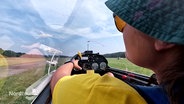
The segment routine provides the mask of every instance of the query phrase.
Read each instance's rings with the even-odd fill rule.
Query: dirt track
[[[43,58],[9,58],[7,59],[8,63],[8,67],[0,67],[1,71],[0,69],[0,78],[5,77],[6,77],[18,74],[29,70],[33,70],[34,69],[35,71],[38,70],[45,68],[46,62]]]

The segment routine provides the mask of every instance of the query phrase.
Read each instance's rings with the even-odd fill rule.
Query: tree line
[[[19,52],[15,52],[11,50],[3,50],[1,47],[0,50],[0,54],[7,57],[19,57],[25,54],[26,53]],[[115,52],[117,53],[104,54],[103,56],[107,58],[125,58],[125,52]],[[70,57],[68,56],[57,56],[60,57]],[[44,57],[53,57],[50,55],[46,56]]]
[[[25,54],[26,53],[16,52],[15,52],[11,50],[3,50],[1,47],[0,49],[0,54],[7,57],[20,57],[20,56]]]
[[[0,49],[0,54],[6,57],[19,57],[25,54],[27,53],[18,52],[15,52],[11,50],[3,50],[1,47]],[[70,56],[65,56],[59,55],[57,56],[56,54],[56,57],[65,58],[69,57]],[[53,56],[51,55],[42,55],[46,58],[49,58]],[[35,54],[32,54],[33,57],[34,55]],[[39,55],[35,55],[36,56],[40,56]],[[30,55],[30,56],[31,56],[31,55]]]
[[[125,58],[125,52],[115,52],[117,53],[104,54],[103,56],[107,58]]]

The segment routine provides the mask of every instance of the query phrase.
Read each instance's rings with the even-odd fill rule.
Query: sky
[[[106,7],[104,3],[107,0],[43,0],[27,0],[21,1],[17,0],[11,1],[13,0],[1,0],[0,3],[1,7],[0,8],[0,12],[2,16],[0,18],[0,28],[2,29],[0,32],[0,41],[3,42],[0,46],[2,48],[5,50],[13,50],[19,52],[33,52],[32,50],[38,49],[40,51],[44,54],[51,54],[48,52],[44,52],[48,49],[44,49],[40,46],[48,46],[44,48],[50,47],[49,49],[53,49],[61,51],[63,55],[72,55],[80,51],[82,52],[89,49],[102,54],[109,53],[117,52],[121,52],[125,51],[125,49],[123,41],[122,34],[117,31],[112,17],[112,12]]]

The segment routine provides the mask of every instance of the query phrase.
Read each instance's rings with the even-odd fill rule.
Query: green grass
[[[27,100],[25,97],[24,93],[27,87],[28,87],[42,76],[43,76],[44,72],[44,70],[38,70],[37,68],[37,72],[35,75],[36,70],[32,69],[32,70],[27,71],[20,74],[19,74],[5,78],[0,79],[0,82],[4,82],[1,89],[0,90],[0,104],[30,104],[31,101]],[[13,93],[17,93],[13,95],[10,94]]]
[[[149,76],[153,74],[154,73],[150,70],[142,67],[137,66],[126,59],[124,58],[119,59],[117,58],[107,58],[109,66],[114,68],[123,69],[121,70],[126,70],[137,73],[147,75]]]
[[[42,67],[29,69],[30,70],[16,75],[15,75],[4,78],[0,78],[0,104],[29,104],[33,101],[25,99],[27,96],[26,95],[24,95],[25,90],[32,84],[35,82],[44,75],[47,74],[48,64],[47,65]],[[57,68],[58,67],[62,64],[68,59],[60,58],[59,61]],[[53,66],[51,66],[51,71],[55,69],[55,67]],[[14,95],[12,94],[11,96],[11,93],[15,93]],[[32,96],[28,96],[29,97],[31,97]],[[18,70],[17,68],[16,70]],[[18,95],[15,95],[16,94]]]

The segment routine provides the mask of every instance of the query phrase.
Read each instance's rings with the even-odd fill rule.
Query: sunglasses
[[[113,13],[114,20],[116,27],[119,32],[123,32],[124,27],[126,26],[126,22],[124,21],[116,15],[114,14]]]

